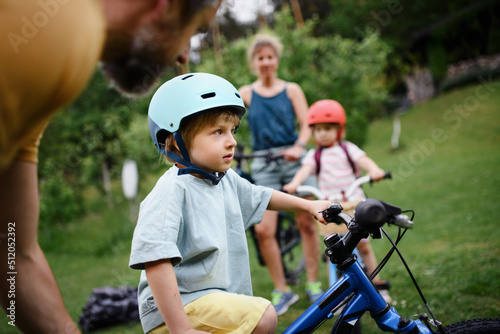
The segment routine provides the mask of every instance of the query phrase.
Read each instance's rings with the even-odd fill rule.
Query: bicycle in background
[[[285,277],[288,284],[295,285],[300,282],[299,276],[306,270],[305,258],[302,252],[301,245],[301,236],[297,225],[293,213],[283,211],[278,213],[277,231],[275,236],[277,240],[280,249]],[[280,163],[285,157],[281,155],[274,155],[270,152],[246,154],[243,153],[244,147],[239,144],[232,159],[237,163],[233,167],[237,174],[246,179],[252,183],[254,183],[249,167],[243,168],[243,163],[248,162],[252,159],[263,159],[268,163]],[[250,227],[249,232],[256,247],[258,260],[260,265],[264,266],[266,265],[262,257],[254,227]]]

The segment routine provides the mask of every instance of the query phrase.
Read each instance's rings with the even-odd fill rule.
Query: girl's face
[[[189,153],[192,163],[193,163],[209,173],[218,172],[224,172],[229,169],[233,160],[234,149],[237,143],[234,137],[235,127],[236,129],[234,122],[223,120],[219,120],[213,125],[208,125],[202,128],[199,132],[194,135]]]
[[[313,129],[313,135],[318,145],[328,147],[332,146],[337,143],[337,138],[339,130],[339,125],[330,123],[321,123],[317,124],[314,124]]]
[[[274,76],[278,70],[279,60],[275,51],[273,47],[269,46],[264,46],[257,51],[254,55],[252,59],[252,65],[255,70],[258,77],[265,77]]]

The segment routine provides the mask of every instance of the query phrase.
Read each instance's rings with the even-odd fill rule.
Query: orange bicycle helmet
[[[322,123],[334,123],[339,124],[340,128],[338,136],[340,138],[342,136],[346,122],[346,114],[344,109],[340,103],[334,100],[324,99],[326,100],[320,100],[312,104],[309,109],[308,114],[308,123],[310,126],[315,124]]]

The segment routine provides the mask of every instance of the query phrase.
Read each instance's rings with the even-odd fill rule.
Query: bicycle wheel
[[[288,212],[280,212],[278,218],[278,223],[276,237],[280,248],[285,276],[288,284],[299,284],[299,277],[306,269],[305,258],[302,252],[302,248],[300,247],[301,239],[300,233],[296,224],[293,214]]]
[[[444,327],[445,333],[448,334],[496,334],[500,333],[500,319],[496,318],[484,318],[482,319],[476,319],[468,320],[448,325]]]

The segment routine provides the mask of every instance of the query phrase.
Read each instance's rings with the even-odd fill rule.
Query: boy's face
[[[313,135],[318,145],[328,147],[333,145],[336,143],[337,139],[339,128],[338,124],[328,123],[321,123],[317,124],[314,124],[313,129]]]
[[[236,128],[234,122],[221,119],[212,125],[207,125],[194,135],[189,153],[191,162],[208,172],[224,172],[229,169],[233,160],[234,149],[237,143],[234,137],[234,133]]]

